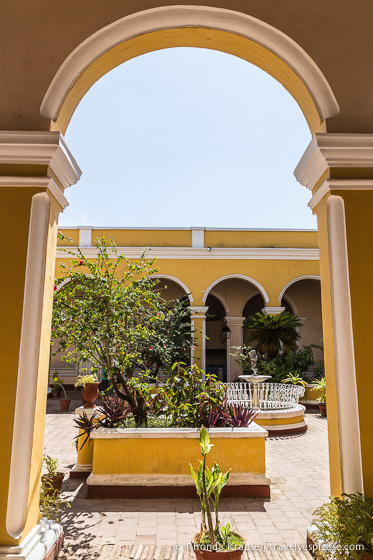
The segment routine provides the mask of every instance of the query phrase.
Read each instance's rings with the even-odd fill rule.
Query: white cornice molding
[[[141,247],[117,247],[116,249],[119,255],[124,255],[128,258],[140,258],[144,251],[149,258],[166,259],[214,260],[273,260],[311,260],[315,261],[319,260],[319,250],[312,248],[211,248],[211,251],[206,248],[178,247],[155,247],[147,248]],[[97,256],[97,248],[84,247],[80,249],[87,258],[94,258]],[[71,258],[62,248],[58,248],[56,255],[58,259]],[[111,251],[109,255],[115,258],[115,253]]]
[[[81,171],[78,165],[60,132],[6,131],[0,131],[0,164],[17,164],[40,165],[47,165],[61,183],[64,188],[68,187],[76,183],[79,179],[81,175]]]
[[[310,201],[309,200],[308,206],[313,210],[317,205],[323,198],[327,193],[332,193],[336,191],[351,190],[355,191],[366,190],[373,190],[373,179],[326,179],[320,186],[314,194]]]
[[[339,111],[339,105],[327,80],[312,58],[292,39],[281,31],[258,19],[240,12],[220,8],[201,6],[183,6],[178,5],[157,7],[132,14],[110,24],[90,36],[73,50],[62,64],[51,82],[40,107],[41,114],[45,117],[56,120],[66,97],[80,75],[96,60],[115,46],[135,37],[157,31],[189,27],[204,27],[218,30],[241,36],[256,42],[275,54],[296,73],[310,93],[322,120],[337,115]]]
[[[373,134],[358,134],[316,133],[313,137],[294,172],[296,180],[311,191],[320,178],[329,168],[338,167],[354,168],[357,167],[373,167]]]
[[[18,176],[0,176],[0,187],[42,187],[46,188],[49,192],[61,206],[63,211],[69,204],[67,200],[59,187],[56,183],[53,178],[47,177],[34,177],[26,176],[28,177]]]

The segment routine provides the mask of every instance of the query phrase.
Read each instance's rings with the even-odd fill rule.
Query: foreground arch
[[[187,46],[210,48],[232,54],[251,62],[269,73],[285,87],[298,103],[308,122],[311,132],[322,131],[325,119],[339,114],[339,106],[331,88],[318,66],[296,42],[270,25],[251,16],[230,10],[204,6],[171,6],[152,9],[130,15],[103,28],[81,43],[65,60],[54,77],[41,104],[41,114],[53,121],[52,129],[64,132],[78,103],[94,83],[106,73],[120,64],[139,55],[164,48]]]
[[[373,124],[371,102],[373,50],[370,29],[370,6],[361,6],[353,29],[349,24],[350,14],[335,0],[316,9],[310,3],[301,5],[297,15],[312,23],[301,30],[305,37],[303,44],[323,69],[335,92],[341,109],[337,117],[338,106],[322,74],[297,44],[278,29],[289,30],[289,34],[301,41],[296,22],[286,21],[293,8],[292,3],[284,1],[279,12],[278,2],[271,0],[250,9],[266,21],[264,39],[254,35],[253,29],[235,27],[238,20],[261,27],[262,22],[248,14],[216,9],[223,22],[190,19],[190,6],[184,7],[189,18],[161,24],[158,9],[166,15],[169,6],[146,11],[153,23],[103,47],[85,68],[78,59],[75,67],[71,55],[101,33],[96,16],[77,2],[73,13],[60,15],[52,4],[47,12],[37,2],[32,10],[19,10],[16,19],[12,0],[4,0],[2,21],[3,35],[13,61],[2,66],[3,81],[0,141],[1,146],[0,229],[3,239],[13,241],[2,245],[2,261],[8,265],[0,277],[0,305],[3,315],[1,341],[5,348],[3,368],[8,380],[3,389],[4,410],[9,422],[2,427],[3,445],[0,465],[4,480],[0,493],[0,554],[21,554],[25,538],[31,536],[37,544],[42,541],[44,528],[39,525],[38,499],[43,441],[42,427],[44,423],[51,309],[58,216],[66,202],[63,194],[66,188],[78,180],[80,173],[59,132],[64,132],[78,102],[99,77],[125,60],[156,49],[177,46],[190,46],[214,48],[241,57],[267,71],[285,86],[303,110],[314,136],[296,171],[297,180],[312,191],[311,208],[318,216],[329,426],[332,493],[363,491],[373,494],[373,442],[370,413],[373,396],[373,385],[367,374],[371,363],[371,338],[370,311],[373,307],[371,284],[373,264],[361,247],[373,247],[373,232],[370,226],[373,209]],[[130,26],[138,15],[126,13],[127,6],[118,3],[108,9],[106,30],[125,20]],[[61,83],[60,97],[53,76],[58,74],[58,66],[75,70]],[[21,413],[27,414],[26,430],[20,430]],[[329,54],[328,43],[333,35],[336,47]],[[25,386],[29,388],[27,406],[23,408]],[[17,461],[25,458],[25,468],[17,471]],[[326,17],[318,34],[320,10]],[[345,62],[342,69],[336,61],[336,51]],[[343,34],[348,27],[350,38],[345,47]],[[32,306],[35,291],[42,306]],[[300,57],[292,60],[292,45]],[[39,113],[40,104],[49,87],[48,94]],[[36,284],[31,285],[29,277],[36,278]],[[24,60],[32,60],[34,64],[25,65]],[[242,2],[242,13],[249,8]],[[67,42],[67,30],[73,31]],[[271,43],[268,33],[274,31]],[[330,132],[326,134],[325,118]],[[206,313],[201,305],[198,313]],[[36,31],[30,34],[30,24]],[[216,8],[202,8],[207,12]],[[12,283],[8,271],[12,269]]]

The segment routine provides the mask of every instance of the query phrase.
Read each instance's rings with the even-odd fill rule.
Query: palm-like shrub
[[[276,315],[265,315],[259,312],[245,320],[244,327],[250,329],[250,331],[247,339],[249,343],[256,342],[256,351],[264,355],[268,358],[273,358],[279,355],[281,350],[288,351],[294,351],[296,348],[296,343],[300,336],[296,329],[302,325],[302,321],[293,314],[286,311]]]

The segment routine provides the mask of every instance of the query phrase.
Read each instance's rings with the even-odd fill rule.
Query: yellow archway
[[[75,49],[61,66],[50,85],[41,105],[41,114],[51,119],[51,130],[64,133],[78,104],[93,84],[109,71],[128,60],[146,53],[171,47],[192,47],[207,48],[231,54],[248,61],[269,73],[285,87],[297,102],[304,114],[312,133],[326,131],[325,119],[339,113],[339,106],[329,85],[319,68],[303,49],[287,36],[269,25],[252,17],[229,10],[199,6],[172,6],[148,10],[124,18],[100,30]]]

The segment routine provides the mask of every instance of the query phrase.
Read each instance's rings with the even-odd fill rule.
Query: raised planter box
[[[304,396],[300,399],[300,403],[310,409],[318,409],[318,403],[317,399],[321,394],[321,389],[317,389],[315,384],[308,384],[306,388],[306,391]]]
[[[100,428],[91,435],[93,442],[93,466],[91,475],[87,479],[89,498],[104,497],[146,497],[150,498],[165,497],[196,497],[195,488],[190,475],[190,462],[196,469],[201,458],[199,442],[199,428],[171,428],[151,429],[147,428],[125,429],[110,429]],[[265,439],[269,433],[254,423],[248,428],[212,428],[208,430],[213,448],[209,455],[209,468],[215,460],[224,471],[232,468],[229,483],[224,490],[224,497],[270,497],[270,479],[266,476],[265,457]]]

